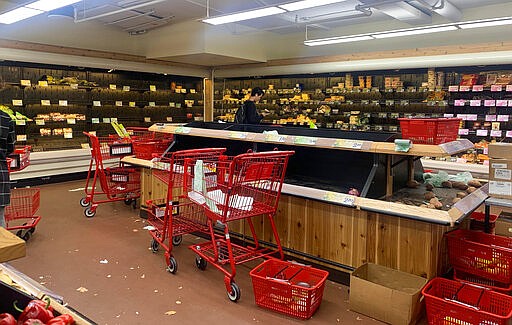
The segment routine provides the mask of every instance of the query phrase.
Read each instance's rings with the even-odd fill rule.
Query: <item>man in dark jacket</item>
[[[15,137],[15,123],[9,115],[3,111],[0,110],[0,227],[6,227],[5,217],[4,216],[5,208],[10,202],[10,179],[6,160],[7,156],[14,151]]]
[[[264,94],[263,90],[259,87],[254,87],[251,92],[250,98],[244,103],[245,115],[245,124],[259,124],[264,117],[258,111],[256,107],[256,103],[260,101]]]

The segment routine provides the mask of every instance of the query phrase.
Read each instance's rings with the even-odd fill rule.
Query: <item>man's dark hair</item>
[[[251,92],[251,96],[253,96],[260,95],[260,96],[264,94],[264,91],[259,87],[254,87]]]

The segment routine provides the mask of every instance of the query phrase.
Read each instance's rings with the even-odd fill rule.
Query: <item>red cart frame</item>
[[[207,219],[204,214],[204,209],[190,201],[186,195],[183,195],[184,164],[186,159],[206,159],[210,161],[217,161],[221,160],[226,149],[224,148],[206,148],[202,149],[197,149],[183,150],[170,153],[170,157],[161,157],[155,164],[158,168],[153,169],[153,175],[167,185],[167,195],[165,199],[155,200],[147,202],[148,208],[148,223],[154,228],[149,231],[152,237],[151,248],[155,254],[161,245],[165,250],[165,255],[167,270],[173,274],[177,272],[177,264],[176,260],[172,254],[172,247],[181,245],[182,239],[182,235],[198,231],[208,233]]]
[[[151,160],[155,156],[159,156],[165,153],[171,145],[173,141],[172,135],[156,132],[150,131],[146,128],[134,127],[127,127],[127,130],[130,135],[130,139],[132,143],[134,153],[136,157],[142,159]]]
[[[206,160],[187,160],[184,169],[185,173],[184,190],[192,201],[203,207],[208,218],[208,224],[211,240],[207,242],[188,247],[196,253],[196,266],[203,271],[209,262],[225,274],[224,279],[229,299],[235,303],[240,297],[240,290],[234,280],[236,273],[236,265],[248,262],[259,258],[270,257],[277,254],[281,260],[284,256],[283,251],[273,218],[276,212],[288,161],[294,151],[274,151],[270,152],[248,153],[236,156],[228,163],[217,163]],[[260,246],[251,218],[260,215],[264,215],[268,217],[275,240],[277,250]],[[251,231],[253,244],[244,246],[235,244],[231,242],[228,226],[229,222],[246,218]],[[217,235],[214,230],[214,224],[220,225],[223,229],[223,235]],[[228,270],[223,266],[229,265]]]
[[[7,225],[6,230],[17,230],[16,235],[26,241],[30,238],[41,218],[40,216],[36,216],[36,213],[40,206],[40,188],[16,188],[11,190],[10,205],[5,207],[5,220]]]
[[[98,137],[90,133],[83,132],[90,139],[91,153],[91,158],[85,186],[85,197],[80,200],[81,206],[85,208],[84,213],[87,218],[95,217],[97,207],[100,204],[118,201],[123,201],[128,205],[133,204],[135,208],[136,198],[140,197],[140,172],[138,168],[132,168],[124,167],[120,159],[125,156],[132,154],[132,145],[129,139],[123,139],[116,137]],[[101,191],[96,191],[96,185],[99,180]],[[97,199],[100,195],[102,199]]]

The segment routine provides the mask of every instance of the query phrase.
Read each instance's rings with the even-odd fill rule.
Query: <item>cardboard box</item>
[[[489,161],[489,195],[493,197],[499,198],[512,199],[512,159],[492,158]]]
[[[420,300],[421,296],[421,289],[428,283],[427,279],[414,275],[371,263],[367,263],[359,267],[352,273],[350,283],[350,294],[349,301],[350,309],[387,323],[399,325],[405,325],[414,324],[422,314],[423,304]]]
[[[21,239],[4,228],[0,227],[0,263],[12,260],[26,256],[26,250],[25,241]]]
[[[512,237],[512,213],[503,211],[499,216],[495,223],[495,234],[501,236]]]
[[[489,143],[488,146],[488,156],[491,158],[497,158],[512,159],[512,143]]]

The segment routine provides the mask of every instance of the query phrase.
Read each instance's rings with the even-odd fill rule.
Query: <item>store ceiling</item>
[[[352,29],[356,27],[363,29],[365,25],[379,24],[384,30],[389,25],[404,28],[431,24],[464,20],[466,11],[493,5],[510,3],[510,0],[347,0],[338,3],[235,23],[227,24],[222,31],[226,36],[243,34],[252,35],[270,33],[284,36],[306,32],[320,33],[342,28]],[[67,25],[71,21],[78,26],[90,26],[94,24],[96,33],[101,30],[123,32],[127,39],[136,35],[159,35],[157,31],[182,23],[197,22],[209,15],[210,17],[293,2],[292,0],[129,0],[84,0],[72,6],[51,14],[52,16],[67,17]],[[245,58],[239,55],[219,55],[201,51],[182,53],[173,53],[147,56],[170,61],[210,66],[230,64],[251,63],[259,60],[252,58]],[[0,13],[33,1],[21,0],[0,1]],[[48,41],[54,45],[59,42],[53,34]],[[497,16],[510,15],[511,13],[496,13]],[[4,36],[0,29],[0,38]],[[74,43],[72,47],[81,47]],[[209,24],[204,29],[210,28]]]

